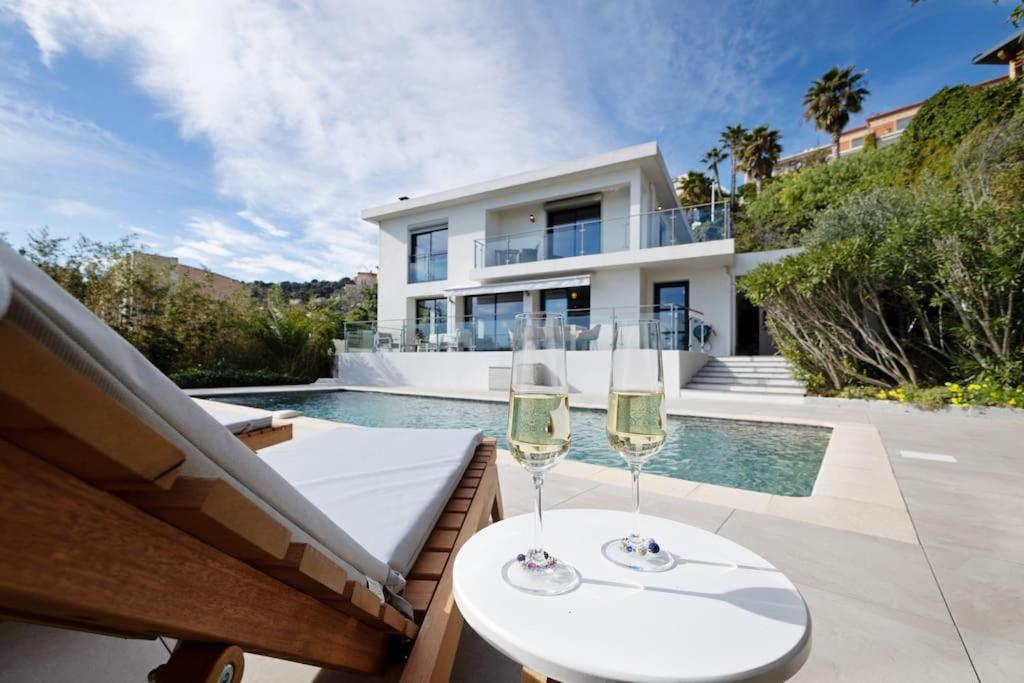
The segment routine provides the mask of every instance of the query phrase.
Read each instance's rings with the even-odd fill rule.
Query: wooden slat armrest
[[[284,558],[289,547],[290,531],[244,495],[222,480],[209,478],[180,477],[170,491],[124,494],[125,500],[235,558],[251,562],[258,562]]]
[[[253,451],[257,451],[261,449],[291,440],[293,436],[293,427],[290,423],[282,425],[256,430],[238,435],[239,440]]]

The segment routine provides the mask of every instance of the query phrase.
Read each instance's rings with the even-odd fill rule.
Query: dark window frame
[[[414,283],[438,281],[447,279],[448,232],[449,228],[448,222],[443,222],[410,230],[408,244],[408,283]],[[430,243],[425,254],[417,254],[417,239],[426,236],[430,236],[440,232],[445,232],[445,247],[443,251],[434,251],[433,242],[433,237],[429,237]],[[427,258],[426,277],[419,279],[413,278],[418,258]],[[435,263],[440,257],[444,257],[442,266]],[[434,272],[435,268],[438,272]]]

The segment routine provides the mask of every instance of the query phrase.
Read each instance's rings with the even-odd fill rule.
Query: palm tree
[[[683,206],[690,206],[708,203],[711,198],[711,182],[705,173],[698,171],[689,171],[687,174],[677,177],[675,184],[676,191]]]
[[[840,155],[840,139],[843,130],[849,122],[850,114],[860,112],[865,97],[871,93],[862,86],[863,72],[853,74],[854,66],[842,68],[837,66],[830,69],[819,79],[813,82],[805,94],[803,101],[806,119],[814,121],[817,128],[830,134],[833,141],[834,155],[837,160]]]
[[[782,150],[780,143],[781,135],[778,131],[763,125],[755,128],[749,132],[745,138],[741,153],[741,160],[744,172],[750,177],[754,179],[757,193],[760,194],[763,188],[764,180],[771,176]]]
[[[721,135],[721,141],[726,147],[731,157],[730,168],[730,201],[734,203],[736,194],[736,187],[737,167],[741,163],[740,154],[743,148],[746,137],[748,133],[747,129],[739,124],[727,126]]]
[[[713,147],[700,159],[701,163],[705,165],[711,172],[715,182],[719,189],[721,188],[719,169],[718,165],[730,155],[717,147]]]

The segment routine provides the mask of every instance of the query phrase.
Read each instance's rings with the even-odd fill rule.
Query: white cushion
[[[273,422],[273,415],[269,413],[265,414],[244,414],[231,409],[227,404],[220,404],[208,402],[202,406],[206,412],[235,435],[266,428],[271,427]]]
[[[460,480],[482,436],[477,430],[387,429],[349,428],[343,427],[279,444],[260,451],[260,457],[371,553],[402,574],[407,574]]]

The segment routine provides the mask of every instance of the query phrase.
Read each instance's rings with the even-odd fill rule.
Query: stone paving
[[[844,424],[868,432],[879,439],[910,526],[910,534],[866,533],[848,520],[787,515],[774,508],[744,509],[718,496],[714,504],[656,483],[644,489],[644,511],[717,532],[759,553],[787,573],[804,595],[813,618],[813,644],[809,660],[793,681],[1024,681],[1024,461],[1024,418],[1002,410],[983,415],[935,413],[861,402],[815,401],[793,404],[675,399],[669,406],[677,413]],[[0,622],[0,681],[143,680],[147,669],[167,657],[162,642],[128,641]],[[549,475],[545,488],[546,507],[629,508],[629,485],[623,472],[565,461]],[[520,669],[466,628],[452,679],[456,681],[519,681]],[[255,656],[247,656],[246,682],[334,682],[363,679]],[[524,471],[503,459],[498,469],[508,515],[530,512],[532,487]],[[324,426],[310,419],[296,423],[296,438]],[[903,450],[952,457],[956,462],[903,456]],[[857,472],[841,470],[847,486],[857,487]],[[879,494],[870,484],[859,491],[867,501]]]

